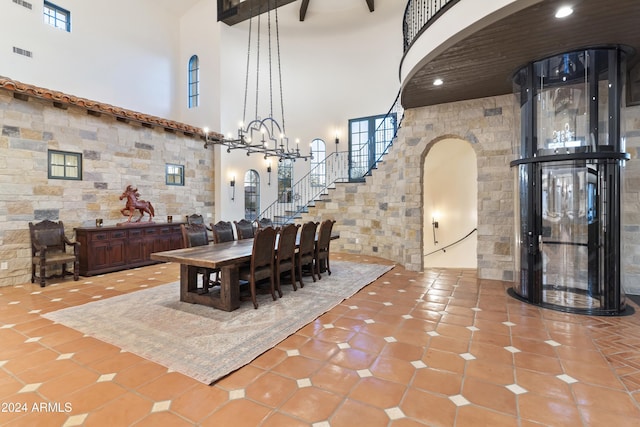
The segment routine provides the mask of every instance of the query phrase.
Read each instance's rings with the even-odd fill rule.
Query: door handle
[[[542,235],[538,235],[538,251],[541,252],[543,251],[543,237]]]

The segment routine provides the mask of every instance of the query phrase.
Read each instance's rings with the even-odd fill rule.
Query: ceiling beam
[[[373,12],[374,10],[374,0],[366,0],[366,2],[370,12]]]
[[[310,0],[302,0],[301,6],[300,9],[300,17],[299,19],[301,22],[304,21],[309,3]]]
[[[286,5],[297,0],[246,0],[242,2],[232,1],[230,2],[235,5],[224,11],[221,8],[221,3],[219,3],[219,15],[217,19],[229,25],[233,25],[246,20],[263,13],[267,12],[268,8],[273,9]],[[223,0],[217,0],[220,2]]]

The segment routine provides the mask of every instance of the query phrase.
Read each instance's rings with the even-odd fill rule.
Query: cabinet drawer
[[[114,231],[111,231],[109,234],[110,239],[123,239],[127,238],[128,235],[127,230],[118,230]]]
[[[144,235],[144,231],[140,229],[136,229],[134,230],[129,230],[129,234],[130,238],[138,238],[143,236]]]

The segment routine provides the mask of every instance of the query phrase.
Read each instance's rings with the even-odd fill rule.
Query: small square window
[[[166,184],[171,185],[184,186],[184,165],[166,164]]]
[[[77,153],[49,150],[48,153],[48,178],[53,179],[82,180],[82,153]]]
[[[70,12],[54,4],[44,0],[43,13],[43,17],[45,23],[54,27],[60,29],[70,32],[71,26],[71,19]]]

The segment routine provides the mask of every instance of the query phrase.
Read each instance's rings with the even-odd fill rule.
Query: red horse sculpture
[[[131,222],[133,214],[137,209],[140,213],[140,217],[134,222],[140,222],[146,211],[149,215],[149,223],[155,215],[153,206],[150,202],[138,199],[140,196],[137,189],[133,187],[129,184],[120,197],[119,200],[127,199],[126,206],[120,211],[124,216],[128,216],[128,220],[125,222]],[[124,212],[128,211],[128,213]]]

